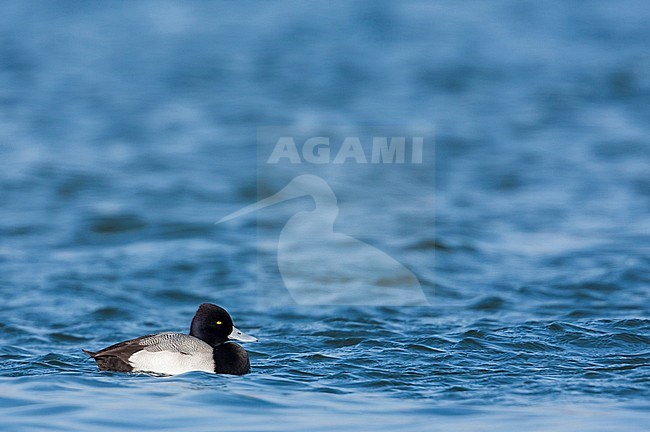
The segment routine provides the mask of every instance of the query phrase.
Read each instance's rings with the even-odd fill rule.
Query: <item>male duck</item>
[[[167,375],[174,375],[192,371],[202,371],[223,374],[243,375],[249,372],[250,364],[247,352],[240,345],[227,341],[234,340],[245,342],[253,342],[257,339],[242,332],[234,327],[232,319],[226,310],[214,304],[205,303],[200,305],[192,320],[189,335],[169,332],[148,335],[121,342],[96,352],[82,350],[96,361],[100,370],[106,370],[124,372],[146,372]]]

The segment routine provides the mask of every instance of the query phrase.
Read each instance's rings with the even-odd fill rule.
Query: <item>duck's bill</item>
[[[235,340],[243,342],[256,342],[258,339],[254,337],[246,334],[241,331],[240,330],[233,326],[233,331],[229,334],[228,339]]]

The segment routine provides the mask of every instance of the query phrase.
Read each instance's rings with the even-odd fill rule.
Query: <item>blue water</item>
[[[650,422],[650,71],[650,7],[643,1],[540,2],[514,1],[488,2],[369,1],[365,2],[2,2],[0,17],[0,426],[3,430],[352,430],[644,430]],[[330,125],[352,128],[375,127],[434,131],[423,166],[325,166],[341,207],[335,228],[397,258],[417,276],[430,306],[296,305],[286,296],[273,251],[281,229],[297,208],[310,208],[308,199],[279,205],[233,223],[214,225],[218,219],[286,185],[287,170],[260,165],[256,137],[259,126],[292,126],[317,134]],[[197,305],[207,300],[230,310],[238,327],[261,340],[248,345],[253,372],[241,378],[193,373],[168,378],[101,372],[80,352],[159,330],[186,331]],[[325,248],[311,252],[316,257],[345,257],[345,251]]]

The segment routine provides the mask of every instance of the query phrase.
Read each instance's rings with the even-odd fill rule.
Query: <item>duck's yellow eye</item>
[[[217,326],[218,325],[221,325],[222,323],[222,321],[216,321]]]

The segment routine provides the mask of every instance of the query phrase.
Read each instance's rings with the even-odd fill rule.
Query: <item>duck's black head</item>
[[[233,325],[232,319],[226,310],[216,305],[208,303],[205,303],[200,305],[191,322],[190,335],[199,338],[214,347],[219,345],[229,340],[238,340],[244,342],[249,342],[256,341],[257,339],[242,332]]]

